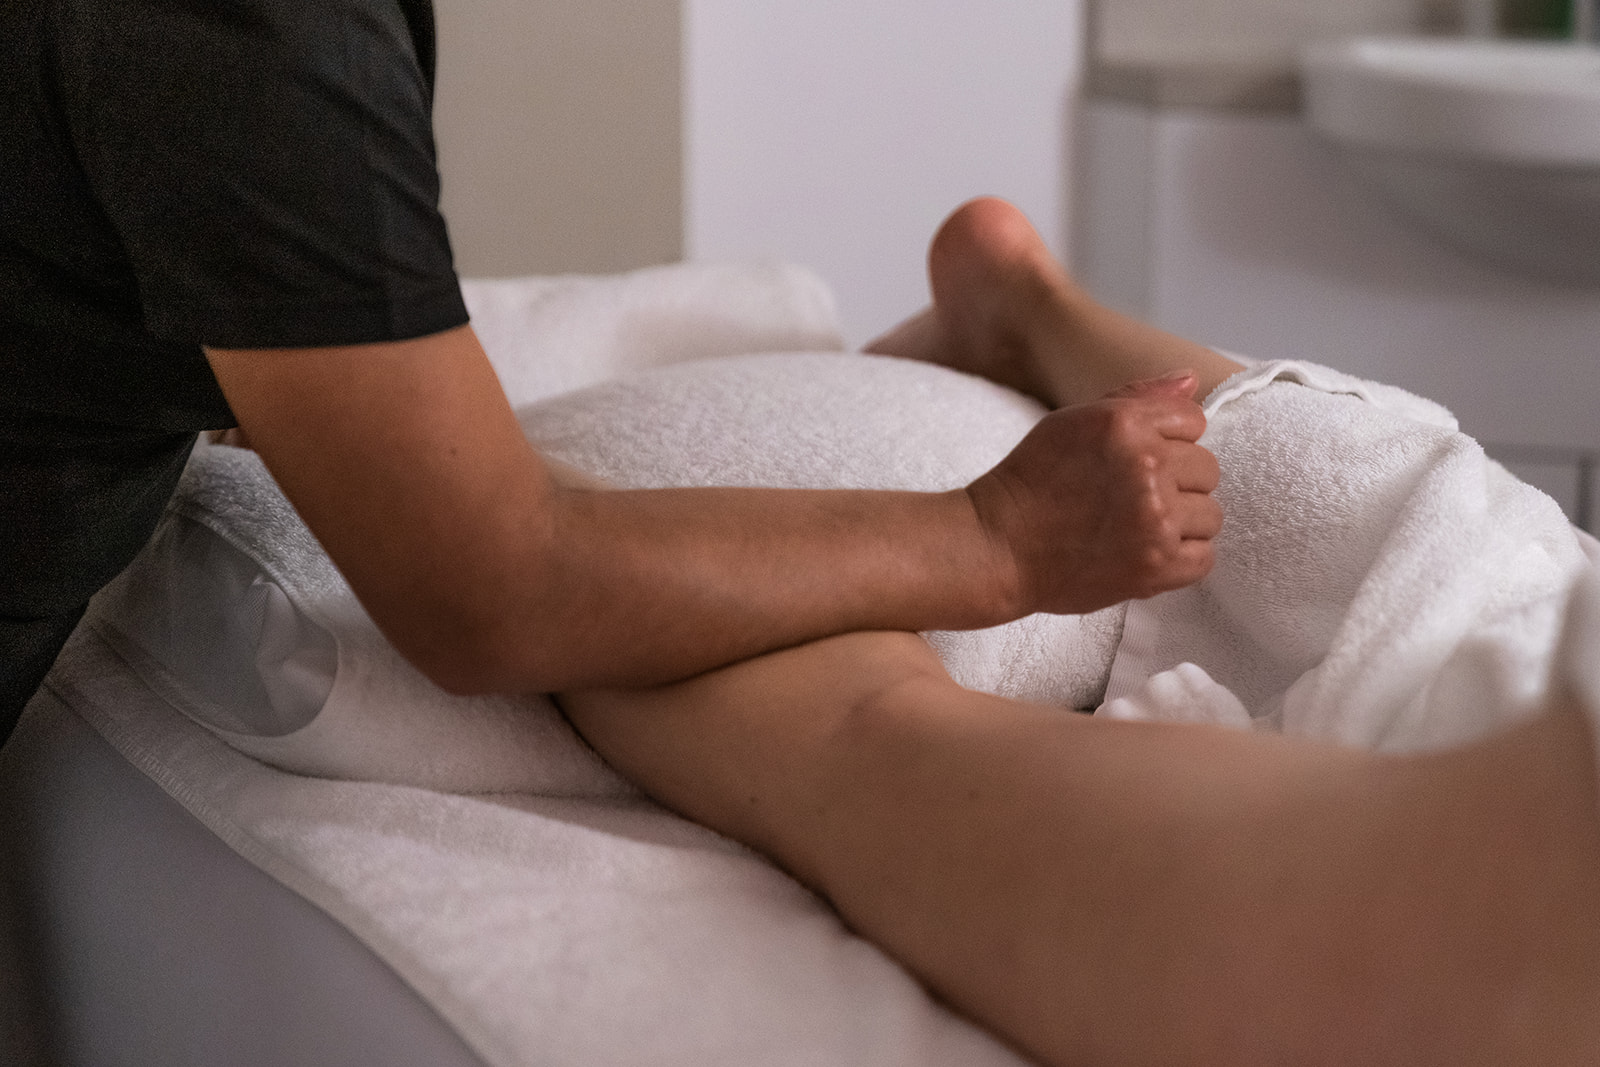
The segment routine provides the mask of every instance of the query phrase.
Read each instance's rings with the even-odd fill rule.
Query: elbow
[[[453,696],[468,697],[504,694],[517,691],[517,687],[506,684],[502,671],[496,670],[496,665],[483,662],[483,657],[468,654],[467,650],[432,648],[422,655],[404,651],[403,655],[438,688]]]
[[[488,569],[473,565],[472,554],[467,554],[468,564],[424,582],[413,582],[393,596],[386,590],[367,605],[370,615],[402,657],[440,689],[454,696],[510,695],[558,691],[572,684],[574,674],[582,674],[585,632],[545,597],[529,596],[528,589],[548,591],[553,582],[539,579],[538,560],[524,556],[507,565]]]
[[[598,681],[586,677],[574,649],[565,648],[561,635],[547,632],[548,628],[512,627],[499,622],[465,623],[458,621],[430,626],[420,632],[390,638],[404,657],[436,686],[453,696],[472,696],[558,692]]]
[[[448,632],[388,632],[390,642],[407,662],[437,687],[454,696],[482,696],[504,691],[495,685],[495,677],[472,651],[469,643]]]

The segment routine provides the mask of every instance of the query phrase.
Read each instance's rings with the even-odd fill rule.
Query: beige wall
[[[1458,0],[1091,0],[1096,56],[1105,60],[1142,62],[1228,60],[1249,61],[1287,59],[1301,43],[1317,38],[1344,34],[1405,31],[1423,24],[1437,24]]]
[[[436,0],[440,52],[435,121],[443,180],[443,202],[460,273],[470,276],[617,270],[679,259],[682,249],[680,19],[678,0]]]

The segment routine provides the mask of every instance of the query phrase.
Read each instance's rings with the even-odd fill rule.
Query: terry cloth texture
[[[1131,605],[1102,715],[1131,718],[1212,718],[1391,752],[1435,748],[1464,741],[1531,712],[1544,697],[1568,588],[1587,564],[1584,541],[1553,501],[1489,460],[1442,407],[1409,394],[1308,363],[1280,362],[1255,366],[1223,384],[1206,402],[1209,427],[1202,442],[1217,455],[1224,477],[1216,495],[1226,514],[1214,571],[1202,583]],[[1196,666],[1227,693],[1216,693],[1190,670],[1177,677],[1161,677],[1184,662]]]

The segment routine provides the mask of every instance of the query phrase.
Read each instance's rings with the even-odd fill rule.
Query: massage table
[[[435,691],[384,642],[251,452],[202,445],[153,544],[96,602],[0,757],[0,828],[7,899],[0,1060],[20,1065],[384,1063],[390,1065],[886,1065],[1020,1067],[1018,1054],[933,1000],[899,966],[845,928],[825,904],[757,855],[658,808],[607,769],[544,698],[463,700]],[[1538,706],[1567,588],[1587,566],[1586,545],[1553,503],[1488,461],[1437,405],[1323,368],[1286,362],[1253,368],[1207,402],[1225,470],[1279,470],[1288,447],[1319,489],[1303,500],[1275,485],[1230,488],[1229,520],[1280,533],[1269,546],[1239,536],[1203,586],[1086,616],[1036,616],[975,634],[928,634],[956,680],[976,688],[1119,718],[1207,721],[1400,751],[1458,743]],[[1002,457],[1044,412],[1031,399],[942,368],[843,351],[826,286],[789,265],[677,265],[617,276],[483,280],[463,285],[477,330],[531,440],[551,455],[622,485],[745,484],[941,489],[965,484]],[[1351,538],[1329,516],[1369,498],[1385,511],[1372,530],[1474,529],[1474,540]],[[1411,447],[1421,459],[1406,477],[1351,477],[1362,456]],[[1308,611],[1326,623],[1317,654],[1273,642]],[[1400,604],[1417,606],[1423,640],[1401,657]],[[1292,435],[1334,427],[1342,446],[1313,454]],[[1295,606],[1251,598],[1261,585],[1297,589]],[[1261,500],[1307,513],[1250,512]]]

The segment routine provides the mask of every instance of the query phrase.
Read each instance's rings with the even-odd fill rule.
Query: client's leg
[[[871,633],[823,641],[649,693],[575,695],[564,700],[576,725],[617,768],[673,808],[766,852],[827,897],[854,928],[898,958],[941,997],[1048,1064],[1590,1064],[1600,1044],[1600,828],[1585,724],[1562,708],[1513,733],[1444,755],[1402,760],[1239,732],[1180,726],[1107,723],[960,690],[918,638]]]
[[[1053,1063],[1506,1063],[1589,1063],[1600,1043],[1600,826],[1585,723],[1562,707],[1515,731],[1438,756],[1398,759],[1241,732],[1181,726],[1102,722],[964,691],[952,683],[922,641],[908,635],[862,634],[810,644],[654,692],[566,697],[574,723],[621,771],[675,809],[763,850],[829,898],[851,925],[902,961],[941,996],[1036,1056]],[[1207,390],[1238,369],[1231,361],[1098,308],[1073,287],[1014,210],[991,200],[958,211],[935,242],[935,310],[874,347],[982,372],[1064,404],[1092,398],[1134,379],[1192,368]]]
[[[1094,302],[1067,274],[1020,211],[1004,201],[985,197],[962,206],[947,220],[936,235],[929,251],[929,274],[934,306],[867,346],[869,352],[935,361],[1009,385],[1057,407],[1093,400],[1130,381],[1191,369],[1198,377],[1200,398],[1242,367],[1214,351],[1122,315]]]

